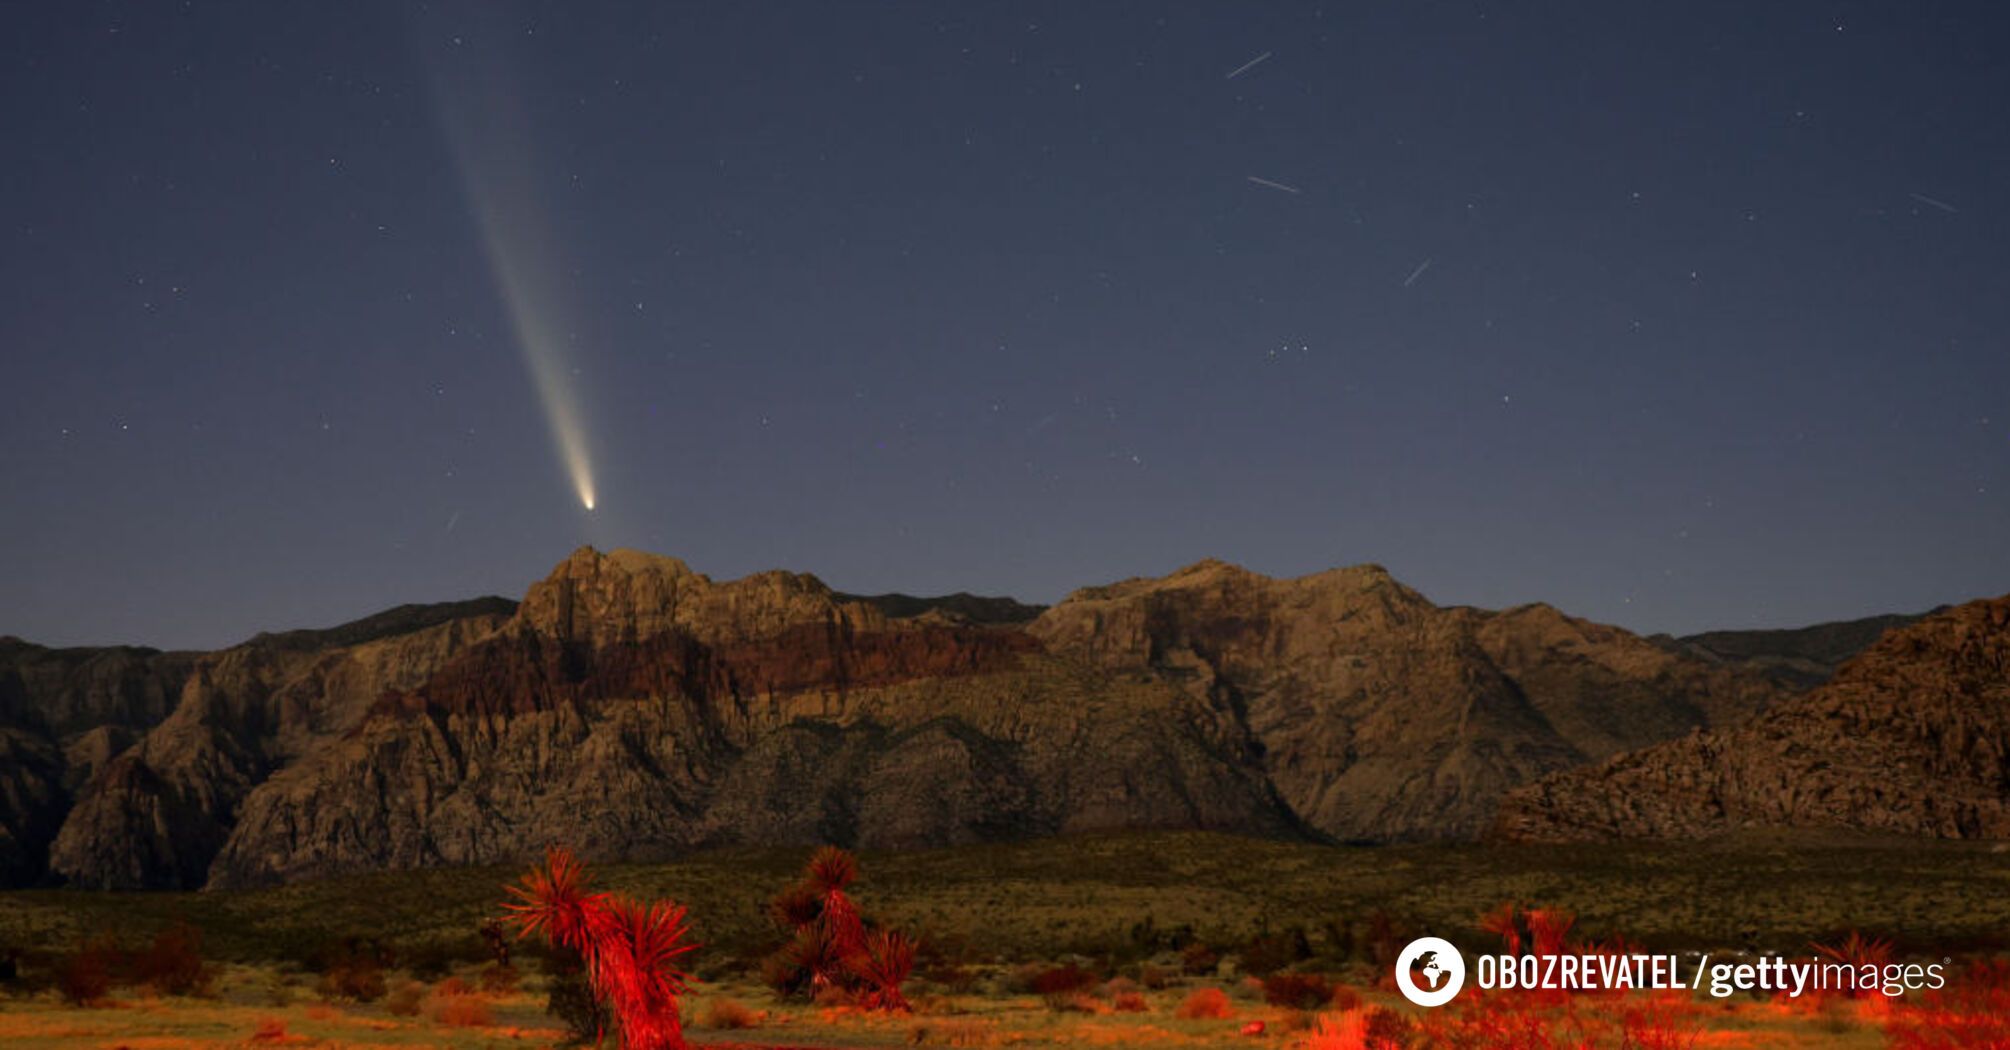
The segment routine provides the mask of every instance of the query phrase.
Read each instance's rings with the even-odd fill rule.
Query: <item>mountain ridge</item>
[[[1789,695],[1778,680],[1729,659],[1711,660],[1534,602],[1499,611],[1436,605],[1373,563],[1278,579],[1212,558],[1167,573],[1080,588],[1049,608],[999,598],[845,594],[809,574],[774,570],[718,581],[665,554],[580,547],[513,601],[497,598],[396,608],[329,629],[262,634],[229,649],[181,656],[188,674],[135,725],[73,726],[67,736],[12,726],[0,743],[18,755],[20,814],[0,810],[5,878],[107,888],[254,884],[344,871],[512,860],[564,836],[596,856],[642,858],[709,844],[838,842],[890,848],[1129,828],[1197,828],[1343,840],[1473,839],[1489,827],[1502,797],[1541,778],[1704,728],[1734,727]]]

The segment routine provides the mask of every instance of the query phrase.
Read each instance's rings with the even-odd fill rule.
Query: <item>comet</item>
[[[567,352],[575,336],[566,320],[575,314],[568,306],[564,243],[552,226],[539,181],[539,153],[532,148],[525,107],[518,99],[518,81],[500,48],[505,33],[453,38],[450,60],[434,63],[433,94],[497,293],[502,301],[522,365],[536,393],[559,460],[584,510],[593,511],[597,502],[593,465],[574,365]]]

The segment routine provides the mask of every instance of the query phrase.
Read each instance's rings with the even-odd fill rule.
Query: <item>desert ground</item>
[[[1137,834],[864,856],[855,897],[870,920],[911,932],[921,946],[906,991],[912,1012],[871,1012],[835,999],[780,998],[763,983],[762,960],[784,941],[767,905],[803,863],[806,850],[712,851],[655,864],[610,865],[597,874],[607,888],[686,903],[698,949],[684,958],[693,980],[681,1007],[693,1045],[768,1047],[1006,1046],[1351,1047],[2010,1047],[2010,983],[2000,959],[2010,935],[2010,856],[1986,844],[1771,834],[1674,847],[1643,844],[1554,848],[1466,846],[1334,847],[1197,834]],[[536,943],[518,940],[505,967],[480,933],[518,871],[494,867],[375,875],[235,892],[110,894],[41,890],[0,893],[0,941],[17,965],[0,995],[0,1044],[22,1048],[397,1047],[543,1047],[569,1042],[568,1020],[546,1008],[558,968]],[[1505,903],[1570,916],[1574,940],[1671,952],[1759,950],[1806,953],[1859,932],[1892,960],[1951,960],[1957,978],[1941,996],[1784,1001],[1763,995],[1464,996],[1451,1007],[1423,1012],[1393,993],[1382,956],[1409,937],[1431,932],[1473,951],[1499,950],[1483,923]],[[103,986],[74,987],[80,958],[100,960]]]

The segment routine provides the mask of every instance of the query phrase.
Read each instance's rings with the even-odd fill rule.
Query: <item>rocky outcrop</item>
[[[49,649],[9,637],[0,639],[0,885],[24,885],[41,881],[46,874],[48,848],[77,789],[142,732],[165,716],[198,654],[165,652],[135,647]]]
[[[1498,837],[1521,841],[1569,841],[1630,837],[1690,839],[1750,827],[1847,828],[1953,838],[2010,838],[2010,597],[1965,604],[1892,632],[1842,667],[1829,683],[1732,730],[1699,733],[1549,778],[1510,795],[1494,828]]]
[[[186,652],[168,652],[138,647],[113,647],[52,649],[8,637],[0,637],[0,723],[35,732],[61,742],[105,725],[140,731],[160,721],[172,708],[181,684],[201,654]]]
[[[1540,605],[1499,613],[1437,607],[1375,565],[1279,581],[1211,560],[1166,577],[1078,591],[1029,627],[1056,654],[1074,654],[1101,667],[1151,673],[1238,714],[1260,748],[1262,768],[1299,820],[1338,839],[1431,839],[1467,837],[1481,830],[1503,791],[1544,774],[1609,754],[1617,748],[1751,715],[1778,694],[1767,682],[1733,671],[1717,671],[1677,658],[1623,631],[1574,620]]]
[[[424,681],[455,654],[502,622],[508,608],[458,603],[434,607],[410,607],[328,631],[270,635],[196,660],[181,682],[174,708],[131,745],[114,751],[118,737],[80,739],[74,749],[80,765],[92,768],[48,847],[50,873],[69,884],[91,888],[193,888],[204,884],[210,862],[234,825],[239,802],[264,779],[322,741],[352,729],[385,693]]]
[[[398,609],[332,630],[263,635],[230,650],[187,657],[181,681],[151,721],[0,740],[17,757],[0,779],[0,863],[31,871],[41,842],[54,875],[75,885],[112,888],[247,885],[365,869],[517,861],[561,840],[598,857],[646,858],[711,844],[844,844],[901,848],[1127,828],[1192,828],[1377,841],[1474,837],[1509,789],[1621,750],[1741,722],[1784,694],[1774,682],[1736,666],[1712,664],[1539,605],[1498,612],[1437,606],[1373,565],[1277,580],[1218,562],[1078,592],[1049,610],[1001,599],[842,595],[806,574],[771,572],[717,582],[671,557],[581,548],[512,604],[499,601]],[[113,709],[114,688],[72,708]]]
[[[889,616],[878,604],[833,593],[813,577],[777,572],[717,583],[670,558],[581,550],[531,589],[511,624],[420,687],[387,698],[358,731],[304,759],[254,792],[212,871],[212,884],[231,885],[366,868],[485,862],[523,856],[561,838],[594,854],[644,857],[703,844],[839,842],[887,849],[1122,827],[1203,827],[1283,834],[1291,818],[1249,759],[1254,749],[1239,722],[1158,683],[1126,681],[1046,655],[1028,633],[936,615]]]

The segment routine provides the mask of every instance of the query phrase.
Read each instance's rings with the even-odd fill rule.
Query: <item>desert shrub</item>
[[[914,944],[898,931],[881,929],[867,935],[863,945],[848,961],[849,968],[857,979],[857,997],[859,1005],[866,1009],[884,1012],[909,1012],[911,1008],[901,990],[912,968],[915,949]]]
[[[478,986],[482,991],[493,994],[505,994],[515,991],[520,981],[520,975],[513,966],[503,963],[494,963],[484,968],[478,975]]]
[[[1175,1016],[1182,1019],[1226,1019],[1233,1016],[1234,1010],[1227,994],[1218,988],[1201,988],[1189,993],[1176,1008]]]
[[[1148,963],[1139,966],[1137,970],[1137,981],[1145,988],[1151,990],[1163,990],[1170,982],[1170,975],[1158,966]]]
[[[1045,996],[1082,991],[1100,983],[1100,979],[1093,973],[1073,963],[1069,963],[1048,968],[1032,974],[1027,983],[1027,990],[1034,994]]]
[[[1240,954],[1240,965],[1245,972],[1259,976],[1265,976],[1312,957],[1312,952],[1306,932],[1302,927],[1294,927],[1282,933],[1253,937]]]
[[[1111,1002],[1113,1010],[1122,1013],[1141,1013],[1149,1010],[1149,1005],[1143,994],[1134,992],[1124,992],[1112,997]]]
[[[1264,1001],[1272,1005],[1301,1010],[1314,1010],[1327,1006],[1334,995],[1333,985],[1322,975],[1314,973],[1276,973],[1262,979],[1262,994]]]
[[[1220,962],[1219,954],[1204,944],[1197,942],[1186,945],[1181,951],[1181,967],[1188,975],[1201,976],[1214,974]]]
[[[1392,969],[1402,949],[1411,939],[1407,925],[1385,910],[1377,909],[1368,914],[1365,931],[1359,941],[1373,967],[1386,971]]]
[[[1127,977],[1119,976],[1111,979],[1102,985],[1098,993],[1101,997],[1112,1000],[1121,995],[1141,991],[1138,983]]]
[[[382,945],[366,939],[346,938],[323,946],[316,954],[314,962],[321,975],[316,984],[316,991],[324,1000],[349,1000],[357,1002],[373,1002],[383,997],[387,990],[384,970],[391,960],[391,953]]]
[[[1861,932],[1852,930],[1841,940],[1833,944],[1816,943],[1811,945],[1818,954],[1834,962],[1843,964],[1861,973],[1865,967],[1880,969],[1893,960],[1893,946],[1892,941],[1865,937]],[[1860,987],[1841,991],[1841,995],[1853,999],[1867,998],[1879,994],[1874,987]]]
[[[614,1030],[614,1021],[606,1005],[594,993],[587,979],[583,961],[577,953],[568,949],[559,949],[546,956],[542,967],[547,977],[547,996],[546,1013],[564,1026],[568,1042],[576,1044],[601,1041],[605,1034]]]
[[[440,997],[436,995],[430,1010],[434,1021],[442,1026],[467,1028],[491,1026],[493,1022],[489,1006],[485,1000],[469,995],[455,995]]]
[[[823,847],[812,856],[801,879],[773,897],[768,908],[771,919],[789,934],[789,941],[762,963],[762,977],[779,997],[808,997],[822,1003],[834,988],[849,1002],[869,1011],[905,1012],[910,1008],[900,988],[913,969],[917,947],[914,940],[894,930],[872,929],[846,892],[858,875],[858,862],[851,853],[835,847]]]
[[[79,946],[77,950],[59,960],[55,971],[57,988],[64,1001],[74,1006],[88,1005],[102,1000],[110,990],[114,968],[118,965],[120,954],[115,944],[103,937],[93,939]]]
[[[386,1010],[393,1015],[409,1017],[418,1015],[423,1001],[426,995],[426,987],[421,981],[409,980],[400,984],[389,992],[384,1001]]]
[[[745,1005],[731,998],[719,998],[709,1002],[703,1015],[703,1024],[708,1028],[738,1030],[756,1028],[761,1022],[761,1016]]]
[[[324,999],[339,999],[360,1002],[372,1002],[385,996],[387,988],[382,966],[374,955],[364,953],[348,954],[331,962],[317,983],[316,990]]]
[[[159,932],[148,948],[136,958],[135,979],[161,994],[183,996],[206,994],[213,981],[213,972],[201,956],[201,931],[185,923],[176,923]]]
[[[423,981],[433,981],[445,976],[449,973],[457,955],[451,945],[435,939],[419,943],[403,953],[404,968],[414,978]]]

